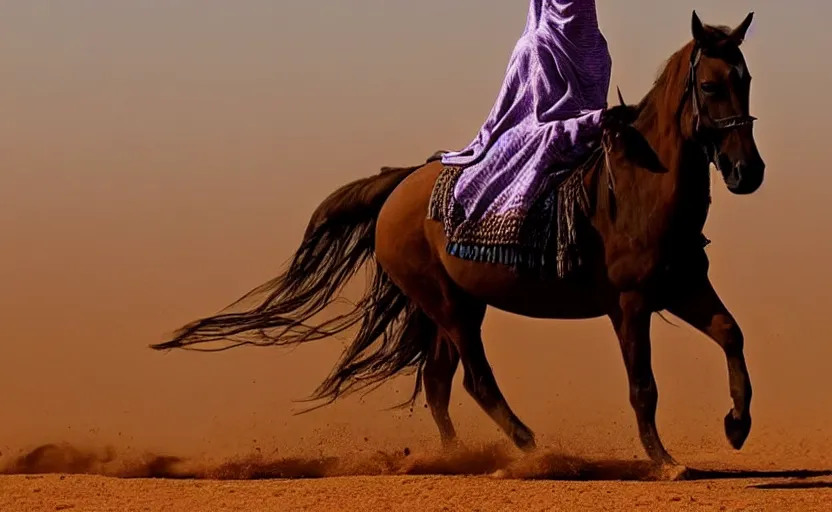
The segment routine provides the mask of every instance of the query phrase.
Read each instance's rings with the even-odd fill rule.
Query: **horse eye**
[[[703,82],[700,86],[703,93],[707,95],[713,95],[717,94],[720,90],[720,85],[715,82]]]

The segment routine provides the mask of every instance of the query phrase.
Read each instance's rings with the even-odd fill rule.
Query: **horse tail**
[[[392,192],[417,167],[385,168],[379,174],[347,184],[334,192],[320,204],[311,217],[302,242],[285,271],[279,276],[252,290],[217,314],[192,322],[176,331],[171,340],[150,346],[157,350],[177,348],[207,351],[220,351],[243,345],[268,346],[290,346],[334,336],[360,324],[357,334],[327,379],[319,386],[310,399],[331,402],[345,394],[378,384],[406,370],[417,372],[416,387],[408,404],[414,401],[421,389],[421,373],[429,350],[436,336],[436,326],[394,284],[377,263],[370,266],[372,281],[363,297],[346,313],[315,322],[310,321],[337,299],[336,294],[373,255],[376,221],[383,204]],[[220,341],[226,343],[218,348],[198,348],[194,345]]]

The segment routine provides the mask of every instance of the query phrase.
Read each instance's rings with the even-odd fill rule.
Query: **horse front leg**
[[[724,419],[725,434],[732,446],[738,450],[743,446],[750,432],[751,426],[750,410],[752,389],[744,355],[744,336],[738,324],[719,297],[708,278],[704,277],[694,284],[686,286],[675,293],[676,297],[667,310],[712,339],[723,349],[727,362],[730,390],[733,406]]]
[[[640,439],[648,457],[657,464],[679,466],[666,450],[660,439],[655,421],[658,398],[658,392],[652,368],[650,330],[652,313],[646,306],[643,295],[636,293],[624,293],[619,299],[619,304],[613,310],[610,317],[618,337],[629,381],[630,401],[636,415]]]

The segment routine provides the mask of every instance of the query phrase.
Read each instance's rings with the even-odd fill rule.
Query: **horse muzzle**
[[[729,164],[720,154],[720,165],[725,183],[729,191],[738,195],[747,195],[756,192],[762,184],[764,179],[765,167],[765,163],[759,158],[752,161],[742,160]]]

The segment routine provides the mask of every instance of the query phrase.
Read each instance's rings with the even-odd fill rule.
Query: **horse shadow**
[[[564,481],[637,481],[644,482],[673,480],[679,481],[734,480],[756,480],[747,487],[758,489],[807,489],[832,488],[832,480],[816,480],[832,476],[832,469],[817,470],[801,469],[766,470],[721,468],[717,469],[703,469],[688,467],[679,473],[672,476],[665,472],[662,467],[648,460],[591,459],[555,453],[547,453],[529,458],[516,459],[504,465],[492,474],[510,479]],[[435,469],[429,464],[411,473],[428,472]],[[494,468],[481,467],[487,471]]]
[[[685,480],[723,480],[727,479],[744,480],[758,479],[767,480],[783,480],[753,484],[748,486],[749,488],[774,490],[781,489],[807,489],[832,488],[832,481],[818,481],[809,479],[828,477],[832,476],[832,470],[808,470],[802,469],[780,470],[704,470],[689,468],[685,475]]]

